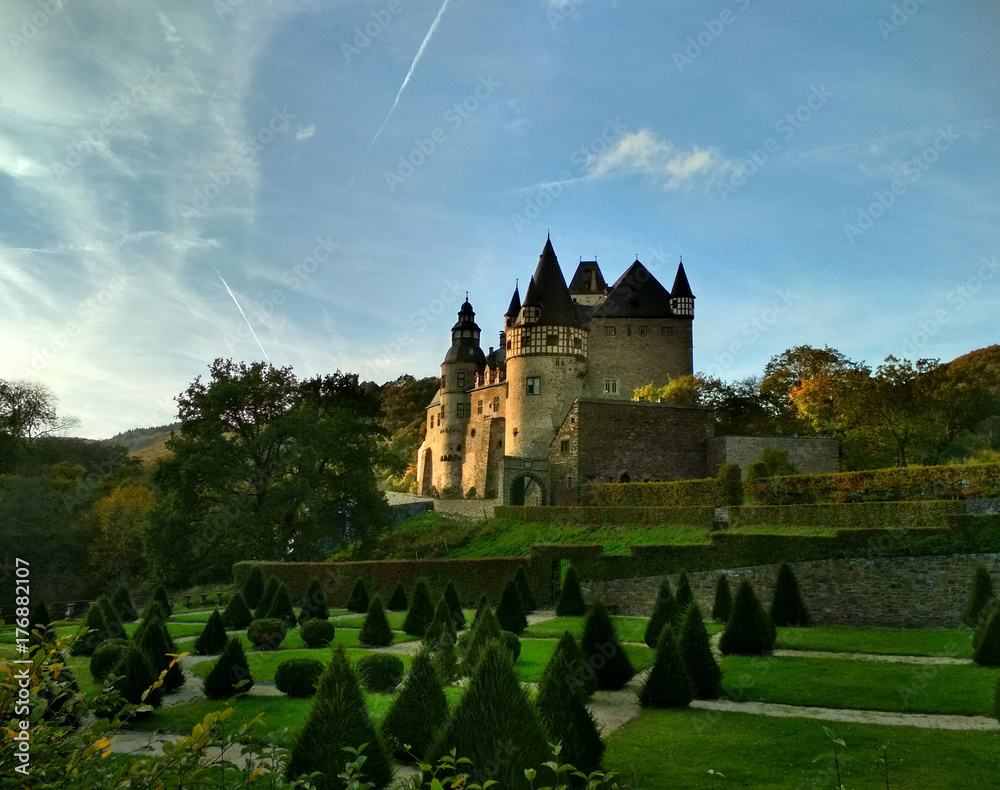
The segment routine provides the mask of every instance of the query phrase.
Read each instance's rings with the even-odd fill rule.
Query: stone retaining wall
[[[990,570],[996,586],[1000,587],[1000,554],[965,555],[831,560],[791,563],[814,624],[859,625],[902,627],[957,627],[970,590],[974,567],[981,563]],[[580,582],[587,601],[598,595],[624,615],[647,616],[652,610],[661,577]],[[750,579],[765,608],[769,607],[778,566],[769,565],[716,571],[690,573],[689,577],[696,600],[707,616],[711,613],[716,582],[720,572],[727,575],[733,595],[738,582],[745,577]],[[670,582],[676,586],[676,575]]]

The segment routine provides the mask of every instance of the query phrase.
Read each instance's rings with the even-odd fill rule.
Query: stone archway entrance
[[[626,471],[621,474],[618,483],[630,483],[631,479],[629,473]]]
[[[547,504],[547,493],[543,481],[531,473],[517,475],[511,482],[509,498],[510,504],[516,506],[537,506]]]

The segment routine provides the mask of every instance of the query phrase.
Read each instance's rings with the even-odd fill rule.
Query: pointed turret
[[[540,313],[535,322],[550,325],[579,327],[580,325],[575,306],[560,268],[551,240],[548,236],[522,306],[539,307]]]
[[[457,322],[452,328],[452,346],[448,351],[444,360],[445,364],[457,362],[473,362],[480,373],[485,365],[485,357],[480,346],[480,339],[481,331],[475,320],[475,312],[467,297],[460,309]]]
[[[671,292],[671,310],[679,317],[694,318],[694,301],[695,297],[692,291],[684,269],[683,263],[680,261]]]
[[[521,308],[521,302],[518,287],[516,283],[515,289],[513,293],[507,310],[505,314],[505,327],[508,328],[515,323]]]

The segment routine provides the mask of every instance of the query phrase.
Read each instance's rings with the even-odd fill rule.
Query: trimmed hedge
[[[496,517],[520,522],[565,525],[593,524],[598,525],[671,525],[696,527],[708,530],[712,527],[713,507],[697,506],[623,506],[601,505],[597,506],[504,506],[496,508]]]
[[[598,688],[602,690],[616,690],[621,688],[632,679],[635,673],[630,660],[619,640],[612,620],[604,602],[597,600],[587,615],[581,640],[581,648],[585,658],[595,670]],[[599,660],[600,656],[604,656],[604,663]]]
[[[315,693],[318,682],[324,670],[324,666],[321,661],[310,658],[291,658],[278,665],[274,678],[275,686],[287,696],[300,698],[311,697]]]
[[[835,529],[909,529],[942,528],[946,515],[963,513],[964,507],[961,502],[946,500],[929,501],[887,502],[871,502],[848,504],[815,504],[733,507],[728,509],[729,529],[735,529],[748,526],[817,526]]]
[[[527,621],[518,587],[512,578],[506,585],[496,610],[497,619],[501,629],[517,634],[522,633],[527,627]]]
[[[668,482],[646,483],[601,483],[582,486],[580,496],[581,504],[587,506],[636,507],[715,507],[718,499],[719,487],[716,478]]]
[[[570,565],[566,572],[556,606],[556,616],[579,616],[586,613],[586,605],[583,599],[579,583],[579,576],[574,565]]]
[[[803,601],[799,585],[796,577],[787,563],[781,563],[775,584],[770,611],[770,617],[775,624],[783,626],[808,626],[810,621],[808,612]]]

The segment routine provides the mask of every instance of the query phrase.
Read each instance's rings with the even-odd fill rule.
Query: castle
[[[694,296],[681,262],[669,292],[638,259],[609,287],[596,261],[581,261],[568,286],[548,237],[522,300],[516,286],[505,316],[499,346],[483,352],[474,310],[468,299],[462,304],[441,369],[441,387],[427,407],[427,433],[416,458],[419,494],[497,496],[506,504],[577,504],[579,485],[591,482],[621,482],[690,479],[710,476],[736,448],[714,438],[710,409],[630,400],[636,388],[692,373]],[[836,471],[836,461],[826,449],[799,471]]]

